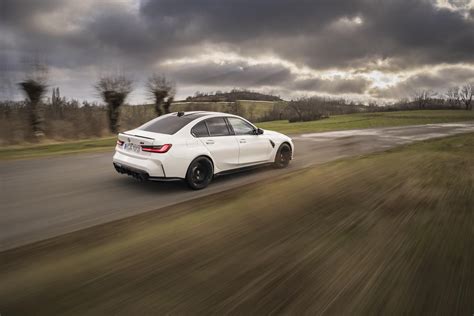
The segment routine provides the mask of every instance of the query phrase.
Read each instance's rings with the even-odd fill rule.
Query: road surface
[[[438,124],[330,132],[295,135],[293,139],[296,145],[295,158],[287,169],[281,170],[266,168],[216,178],[206,190],[191,191],[182,182],[150,182],[140,183],[129,177],[117,174],[111,165],[112,152],[76,155],[48,158],[0,162],[1,187],[0,194],[0,250],[5,250],[29,243],[99,224],[161,208],[199,197],[209,195],[295,170],[345,157],[355,156],[384,150],[416,141],[474,131],[474,122]]]

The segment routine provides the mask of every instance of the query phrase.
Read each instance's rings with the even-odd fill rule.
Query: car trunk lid
[[[120,149],[123,152],[133,156],[148,156],[151,154],[142,150],[141,147],[144,146],[160,145],[164,144],[167,139],[168,141],[169,135],[161,134],[138,130],[131,130],[125,132],[119,133],[118,138],[123,144]]]

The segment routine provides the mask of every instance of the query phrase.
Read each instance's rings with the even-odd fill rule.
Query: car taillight
[[[142,145],[142,151],[156,153],[166,153],[172,146],[172,144],[163,144],[165,145],[149,146]]]
[[[124,141],[118,140],[116,141],[118,142],[116,142],[118,146],[122,146],[124,143]]]

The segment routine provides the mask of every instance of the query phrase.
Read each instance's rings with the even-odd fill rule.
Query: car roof
[[[190,125],[193,121],[194,122],[198,123],[209,118],[218,117],[233,117],[240,118],[239,116],[227,113],[220,112],[204,111],[187,111],[189,112],[180,111],[166,114],[158,117],[136,128],[138,130],[163,134],[173,135],[181,130],[185,127]],[[157,130],[155,124],[163,125],[161,124],[165,121],[168,121],[170,120],[172,121],[165,124],[168,128]],[[170,126],[174,126],[178,128],[175,128],[170,130]]]
[[[183,116],[184,117],[194,118],[195,119],[204,117],[208,118],[209,117],[228,116],[237,117],[239,116],[233,114],[221,112],[205,111],[183,111],[180,113],[184,113]],[[177,114],[181,112],[172,112],[174,113],[170,113],[170,115],[179,115]]]

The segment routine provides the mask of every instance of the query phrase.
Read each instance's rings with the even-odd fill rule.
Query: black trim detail
[[[130,134],[123,132],[121,133],[120,134],[132,136],[141,138],[155,140],[154,138],[147,137],[138,135]]]
[[[224,119],[226,123],[227,127],[229,131],[232,136],[236,136],[235,132],[231,124],[228,119],[228,117],[224,117]]]
[[[184,179],[177,177],[149,177],[148,180],[151,181],[171,182],[172,181],[181,181]]]
[[[163,165],[161,163],[161,167],[163,172],[164,177],[166,178],[166,175],[165,170]]]
[[[272,148],[276,147],[275,146],[275,143],[271,140],[269,140],[271,144]]]
[[[265,162],[263,163],[257,164],[255,165],[242,167],[229,170],[223,171],[220,172],[215,174],[215,176],[220,176],[232,174],[242,172],[249,171],[255,169],[261,168],[266,166],[270,166],[274,163],[269,162]]]
[[[207,124],[206,120],[203,120],[203,122],[206,128],[208,134],[207,138],[208,137],[212,136],[210,134],[209,128]]]
[[[135,168],[114,162],[113,164],[115,169],[118,173],[125,174],[129,175],[141,181],[145,181],[149,179],[149,174],[145,171]]]
[[[138,180],[143,181],[149,180],[150,181],[167,181],[182,180],[182,178],[176,177],[166,177],[166,175],[163,177],[151,177],[146,171],[119,163],[113,163],[113,164],[116,171],[121,174],[126,174],[131,176]],[[163,171],[164,173],[164,169],[162,165]]]

